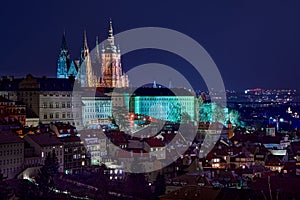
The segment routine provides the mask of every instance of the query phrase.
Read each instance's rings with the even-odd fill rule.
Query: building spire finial
[[[113,29],[112,20],[110,17],[109,27],[109,31],[108,40],[110,44],[110,45],[114,45],[114,40]]]
[[[61,49],[63,49],[67,50],[68,49],[66,39],[66,34],[64,30],[63,34],[62,39]]]
[[[99,44],[99,38],[100,37],[96,36],[96,46],[100,45]]]
[[[109,37],[113,37],[113,29],[112,24],[112,20],[110,17],[109,28]]]
[[[84,47],[83,45],[84,49],[88,49],[87,39],[86,30],[84,30]]]

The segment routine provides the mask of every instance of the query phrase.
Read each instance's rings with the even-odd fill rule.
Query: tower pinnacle
[[[114,45],[114,41],[113,30],[112,20],[110,18],[109,27],[109,31],[108,40],[110,44],[110,45]]]
[[[66,39],[66,35],[64,30],[63,34],[62,39],[61,49],[67,50],[68,49]]]
[[[87,50],[88,48],[87,40],[86,31],[84,31],[84,41],[82,42],[84,42],[83,46],[84,50]]]
[[[65,33],[64,31],[62,38],[62,41],[59,54],[57,65],[57,78],[67,78],[68,76],[67,72],[68,72],[70,65],[70,58],[69,51],[67,45]]]

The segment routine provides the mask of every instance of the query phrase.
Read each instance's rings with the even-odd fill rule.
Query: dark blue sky
[[[46,1],[1,1],[0,12],[1,31],[0,36],[1,40],[0,57],[0,75],[6,75],[25,76],[28,72],[37,75],[45,75],[54,77],[56,72],[56,63],[62,35],[65,29],[72,58],[76,59],[79,55],[82,39],[83,31],[87,29],[88,41],[91,50],[94,46],[96,34],[102,40],[107,37],[108,22],[109,18],[113,19],[115,33],[133,28],[151,26],[156,26],[174,29],[188,35],[200,43],[209,53],[219,68],[227,89],[241,89],[257,87],[268,88],[291,88],[300,89],[298,82],[300,73],[299,63],[300,59],[300,1],[239,1],[177,1],[179,2],[165,0],[161,1],[101,1],[97,0],[81,1],[77,0],[69,1],[56,0]],[[157,51],[149,52],[133,52],[123,57],[123,67],[127,70],[134,66],[148,62],[157,62],[169,65],[182,71],[184,75],[188,76],[193,73],[189,69],[188,64],[172,55]],[[193,84],[202,84],[191,76]]]

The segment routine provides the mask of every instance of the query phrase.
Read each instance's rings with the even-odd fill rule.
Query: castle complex
[[[69,51],[67,44],[65,34],[63,34],[62,43],[60,50],[57,66],[57,78],[67,78],[73,76],[80,82],[82,87],[96,87],[117,88],[128,87],[129,83],[128,76],[123,72],[121,64],[121,54],[119,46],[115,45],[113,30],[112,21],[110,21],[109,28],[109,33],[106,45],[102,46],[101,52],[99,46],[98,37],[96,40],[96,45],[95,50],[91,54],[89,48],[88,48],[86,32],[84,32],[83,45],[81,51],[79,60],[71,61]]]

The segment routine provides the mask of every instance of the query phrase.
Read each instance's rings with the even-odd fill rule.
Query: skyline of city
[[[0,33],[1,42],[0,55],[0,199],[75,199],[158,200],[207,199],[211,200],[244,199],[300,199],[300,87],[299,82],[300,2],[284,2],[279,0],[246,2],[235,0],[229,2],[199,1],[190,2],[158,1],[68,1],[10,1],[0,2],[0,22],[3,28]]]
[[[100,4],[94,1],[95,5],[86,4],[79,11],[82,17],[70,13],[76,3],[61,2],[59,7],[55,2],[48,3],[46,7],[42,4],[30,2],[13,9],[10,2],[4,2],[1,22],[7,27],[0,33],[2,38],[6,38],[3,42],[3,47],[1,51],[0,74],[7,75],[24,76],[28,71],[37,76],[55,76],[55,65],[59,50],[61,36],[65,30],[70,49],[72,58],[79,58],[83,30],[87,30],[88,42],[91,49],[95,46],[95,37],[99,35],[99,42],[107,38],[108,22],[111,17],[115,25],[115,32],[118,33],[133,28],[149,26],[156,26],[174,29],[190,36],[201,44],[208,52],[220,70],[226,89],[232,89],[241,90],[258,87],[268,89],[283,88],[300,89],[297,83],[298,67],[298,52],[300,29],[297,25],[299,21],[297,10],[300,5],[295,2],[284,3],[277,1],[270,3],[266,2],[236,3],[221,3],[217,5],[212,3],[178,4],[173,4],[169,7],[169,1],[157,3],[148,3],[146,7],[138,3],[120,2],[111,3],[106,2]],[[125,71],[143,63],[156,62],[168,65],[186,75],[197,88],[202,89],[204,84],[200,76],[195,78],[189,76],[194,72],[190,70],[191,66],[185,61],[177,56],[161,51],[137,51],[124,55],[122,60]],[[105,8],[98,11],[97,7],[115,7],[114,13]],[[135,13],[130,13],[133,3],[136,7]],[[168,8],[174,12],[163,12]],[[59,13],[53,18],[53,12]],[[35,50],[26,51],[30,47]],[[154,16],[152,10],[156,10]]]

